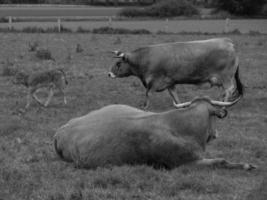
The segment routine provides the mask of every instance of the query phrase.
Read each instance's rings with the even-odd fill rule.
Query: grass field
[[[132,50],[143,45],[163,42],[182,41],[212,37],[201,35],[103,35],[81,34],[16,34],[6,33],[0,35],[0,70],[4,72],[0,77],[0,199],[9,200],[27,200],[100,199],[116,199],[191,200],[244,200],[251,193],[250,199],[259,200],[266,190],[267,166],[267,73],[267,36],[230,35],[236,44],[240,56],[241,78],[246,87],[246,92],[244,97],[239,103],[229,110],[229,114],[226,119],[218,121],[217,127],[220,132],[220,137],[207,147],[207,151],[204,155],[209,158],[223,157],[231,161],[249,162],[257,165],[259,169],[252,171],[228,170],[183,166],[169,171],[165,170],[157,170],[147,166],[128,166],[105,168],[99,168],[95,170],[76,169],[73,164],[64,162],[56,156],[53,146],[53,136],[57,128],[65,123],[70,119],[87,113],[93,110],[109,104],[119,103],[140,107],[144,99],[144,89],[137,78],[110,80],[107,75],[108,71],[115,59],[105,51],[118,49],[125,50]],[[57,62],[57,66],[62,67],[66,70],[69,81],[69,85],[66,91],[68,104],[64,105],[60,96],[54,98],[47,109],[34,103],[25,114],[18,115],[18,110],[26,105],[26,88],[11,84],[12,77],[5,72],[7,60],[9,60],[9,68],[31,72],[54,68],[56,64],[51,61],[43,61],[36,58],[35,53],[28,51],[28,42],[38,41],[40,46],[48,48]],[[195,86],[181,85],[178,89],[182,101],[190,100],[197,95],[209,95],[214,98],[218,98],[221,90],[215,88],[209,89]],[[173,109],[171,99],[166,92],[153,94],[150,110],[158,112]],[[80,53],[75,52],[76,43],[80,43],[84,51]]]

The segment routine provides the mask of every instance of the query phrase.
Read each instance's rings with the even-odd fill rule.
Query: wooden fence
[[[166,32],[171,32],[170,29],[170,22],[168,18],[166,19],[165,19],[162,25],[162,30]],[[228,33],[230,30],[231,19],[227,18],[225,20],[223,32],[226,33]],[[62,18],[57,18],[55,21],[55,25],[57,28],[59,33],[60,32],[62,31]],[[9,16],[8,19],[8,29],[11,30],[15,27],[13,25],[13,20],[12,16]],[[109,27],[113,27],[113,23],[115,23],[113,17],[107,17],[107,24]]]

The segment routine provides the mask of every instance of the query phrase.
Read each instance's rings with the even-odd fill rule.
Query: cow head
[[[218,132],[215,127],[215,117],[219,118],[221,119],[226,117],[227,116],[227,112],[226,107],[232,106],[233,105],[239,101],[241,97],[232,102],[224,102],[212,100],[207,97],[204,97],[200,98],[196,98],[192,101],[179,104],[174,104],[175,107],[179,109],[179,108],[192,107],[197,107],[196,113],[197,112],[208,111],[209,117],[209,126],[206,137],[206,143],[210,142],[218,137]]]
[[[115,51],[111,52],[114,53],[116,58],[120,58],[119,59],[111,68],[110,73],[109,71],[108,76],[112,78],[121,77],[126,77],[132,75],[132,73],[129,62],[128,61],[128,55],[119,51]]]

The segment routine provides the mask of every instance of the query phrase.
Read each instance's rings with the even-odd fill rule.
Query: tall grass
[[[60,33],[85,33],[106,34],[152,34],[152,32],[146,29],[137,29],[115,28],[107,26],[91,29],[87,29],[80,26],[79,26],[76,31],[72,31],[71,29],[67,28],[63,28],[61,32]],[[252,31],[252,30],[247,33],[242,33],[239,29],[235,29],[233,30],[228,32],[218,33],[212,32],[190,31],[171,32],[161,31],[161,30],[156,32],[156,34],[175,34],[188,35],[186,34],[193,35],[223,35],[221,34],[230,35],[241,35],[241,34],[253,36],[264,35],[266,34],[258,31]],[[18,29],[12,28],[13,29],[4,28],[0,28],[0,32],[2,32],[7,33],[5,32],[18,33],[22,32],[25,33],[59,33],[57,28],[58,27],[51,28],[31,27],[26,27],[22,29]]]

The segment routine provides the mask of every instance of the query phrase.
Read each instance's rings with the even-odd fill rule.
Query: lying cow
[[[227,38],[218,38],[216,39],[212,39],[199,41],[179,42],[153,45],[137,49],[131,52],[125,53],[118,51],[114,51],[116,57],[120,58],[112,68],[108,75],[112,78],[121,77],[126,77],[131,75],[136,76],[141,80],[146,90],[146,100],[144,106],[147,109],[149,105],[149,91],[154,91],[159,92],[168,89],[170,95],[175,103],[180,103],[175,87],[176,84],[198,84],[209,83],[213,86],[221,86],[225,89],[224,101],[227,101],[234,96],[241,95],[243,94],[243,87],[239,77],[239,65],[238,58],[235,51],[234,46],[231,40]]]
[[[238,99],[233,102],[222,102],[209,100],[208,98],[197,98],[191,102],[175,105],[179,108],[184,107],[184,109],[177,109],[161,113],[146,112],[126,105],[110,105],[100,109],[91,112],[84,116],[70,120],[67,124],[58,129],[55,135],[55,149],[59,156],[66,161],[74,162],[78,167],[93,168],[113,165],[134,164],[147,164],[156,167],[161,167],[172,168],[189,163],[199,165],[211,166],[215,165],[219,167],[229,168],[244,169],[249,170],[254,168],[253,165],[242,163],[232,163],[220,158],[212,159],[203,159],[200,155],[205,149],[206,144],[217,136],[214,119],[217,117],[224,118],[227,114],[225,107],[233,105]]]

